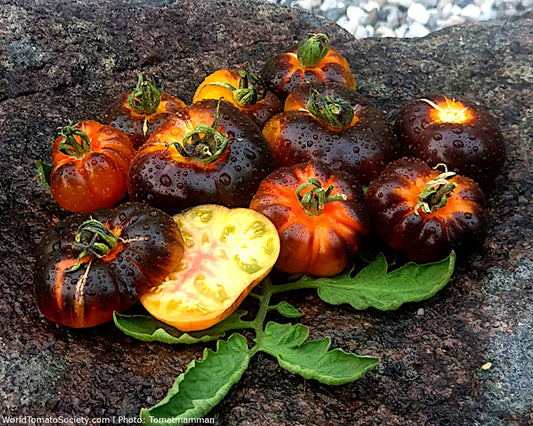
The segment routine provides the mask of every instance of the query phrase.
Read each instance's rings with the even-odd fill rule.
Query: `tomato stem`
[[[78,159],[82,158],[92,150],[91,142],[87,134],[77,127],[79,124],[71,124],[59,128],[59,133],[63,138],[57,149],[63,154],[72,156]],[[77,135],[80,139],[79,143],[76,137]]]
[[[219,114],[221,99],[219,99],[216,110],[214,122],[209,126],[202,124],[198,125],[183,137],[182,143],[172,143],[167,146],[173,145],[182,156],[192,158],[207,164],[216,161],[224,152],[230,140],[227,136],[218,131],[219,118]]]
[[[91,256],[101,258],[107,255],[111,251],[117,247],[119,238],[114,234],[100,222],[94,219],[89,219],[79,226],[74,238],[74,242],[71,247],[75,250],[80,250],[77,262],[73,267],[69,269],[69,272],[73,272],[77,270],[81,264],[82,257]]]
[[[322,96],[311,84],[310,87],[309,99],[307,103],[307,109],[311,115],[323,123],[334,129],[342,129],[350,125],[354,117],[354,111],[350,102],[341,97],[336,97],[329,95]]]
[[[299,46],[297,53],[297,57],[301,67],[304,68],[313,68],[317,66],[320,61],[324,58],[329,50],[330,44],[328,37],[324,34],[319,33],[317,34],[310,34],[310,37]]]
[[[335,186],[331,185],[325,191],[318,179],[312,177],[309,178],[307,183],[304,183],[299,186],[296,191],[296,195],[307,215],[313,217],[320,215],[325,205],[328,203],[336,201],[345,201],[348,197],[344,194],[338,193],[332,196],[331,194]],[[302,192],[311,186],[311,189],[302,196]]]
[[[139,73],[137,85],[127,98],[128,105],[137,113],[143,115],[150,115],[156,112],[160,104],[162,93],[162,88],[158,89],[156,86],[155,79],[153,75],[147,73],[143,79],[143,73]]]
[[[456,175],[456,172],[449,172],[446,165],[442,163],[439,163],[433,168],[436,169],[442,165],[444,168],[444,172],[440,174],[433,179],[426,183],[423,192],[418,195],[419,200],[414,209],[415,214],[419,215],[419,209],[426,214],[430,214],[445,206],[449,197],[453,194],[454,189],[458,186],[456,183],[447,180]]]
[[[227,90],[232,92],[233,99],[238,106],[243,107],[247,107],[252,106],[263,99],[265,98],[266,92],[265,86],[262,80],[257,76],[249,71],[247,62],[245,63],[239,71],[240,76],[237,88],[226,82],[213,82],[208,84],[225,88]]]

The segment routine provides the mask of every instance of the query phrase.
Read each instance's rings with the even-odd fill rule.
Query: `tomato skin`
[[[99,208],[111,207],[125,196],[127,188],[127,178],[129,166],[134,154],[134,150],[130,140],[123,132],[113,127],[104,125],[92,120],[87,120],[79,123],[76,127],[88,135],[91,145],[91,151],[80,158],[60,152],[59,147],[63,139],[63,135],[54,140],[52,156],[53,166],[50,178],[51,194],[60,206],[73,213],[91,212]],[[74,137],[79,141],[79,136]]]
[[[505,147],[503,137],[498,125],[494,118],[487,109],[471,102],[460,100],[461,105],[465,107],[469,116],[464,123],[444,122],[435,119],[436,109],[426,101],[418,99],[404,105],[396,117],[395,128],[396,132],[406,154],[422,159],[431,166],[441,163],[445,163],[452,170],[463,175],[471,177],[483,187],[489,186],[501,169],[505,158]],[[445,105],[451,101],[443,95],[431,95],[424,98],[438,105]]]
[[[237,88],[239,84],[240,75],[238,70],[222,69],[224,70],[218,70],[206,77],[196,90],[193,99],[193,103],[206,99],[213,99],[217,100],[220,98],[236,107],[245,115],[251,118],[262,128],[269,119],[276,114],[283,111],[283,106],[280,100],[271,92],[267,92],[264,98],[252,105],[242,107],[235,101],[232,92],[226,88],[211,84],[215,82],[227,83]]]
[[[123,240],[115,249],[103,258],[88,256],[83,257],[81,266],[73,272],[67,271],[75,265],[80,251],[73,249],[72,245],[79,226],[89,218],[89,214],[78,214],[70,216],[60,222],[43,237],[37,255],[35,282],[35,296],[38,307],[45,317],[52,321],[65,326],[76,328],[92,327],[109,321],[112,317],[113,311],[123,312],[133,305],[141,294],[160,283],[167,274],[176,267],[183,255],[183,239],[179,230],[170,216],[145,204],[135,203],[126,203],[114,209],[101,209],[94,212],[91,217],[101,222],[112,232]],[[83,274],[88,274],[84,285],[82,278]]]
[[[258,211],[270,219],[279,231],[281,243],[281,252],[275,267],[287,273],[305,273],[318,276],[330,276],[340,272],[346,267],[351,257],[360,250],[363,238],[369,233],[368,218],[364,207],[363,194],[360,184],[349,174],[342,172],[334,172],[321,163],[311,162],[288,167],[280,168],[269,175],[263,180],[250,204],[250,208]],[[310,176],[318,179],[324,189],[334,184],[332,195],[343,194],[347,196],[346,201],[334,201],[326,204],[318,216],[309,216],[295,194],[301,184],[307,183]]]
[[[183,331],[203,330],[221,321],[233,312],[256,284],[260,282],[271,270],[279,254],[279,237],[275,227],[266,217],[257,212],[247,208],[239,208],[229,209],[223,206],[210,204],[197,206],[175,216],[174,219],[182,232],[185,242],[184,256],[179,264],[167,277],[161,285],[150,290],[141,297],[141,302],[154,317]]]
[[[272,92],[282,101],[286,99],[290,92],[299,86],[307,82],[335,82],[354,90],[356,86],[355,79],[351,73],[349,65],[346,59],[335,49],[330,47],[324,58],[313,68],[303,68],[299,63],[297,56],[298,47],[295,47],[285,53],[279,54],[266,63],[261,73],[268,90]]]
[[[426,183],[442,173],[431,168],[420,159],[404,157],[389,164],[378,178],[370,184],[365,197],[365,202],[373,230],[386,244],[403,253],[412,260],[418,262],[430,262],[447,256],[451,250],[468,253],[480,247],[486,237],[486,225],[484,213],[484,196],[478,185],[470,178],[456,175],[448,181],[458,184],[445,206],[428,214],[419,211],[419,215],[414,214],[415,207],[419,200],[418,196],[424,189]]]
[[[220,102],[220,119],[218,127],[220,132],[231,139],[221,156],[211,163],[205,164],[191,157],[183,157],[174,146],[167,144],[180,143],[185,135],[194,127],[199,124],[211,125],[214,121],[217,104],[215,100],[204,100],[190,106],[170,119],[160,128],[153,133],[147,143],[141,147],[132,162],[130,169],[128,186],[130,197],[135,201],[144,201],[169,213],[173,214],[190,207],[201,204],[216,203],[231,207],[243,207],[247,205],[262,179],[273,170],[273,158],[270,146],[263,137],[259,129],[249,118],[244,116],[233,106],[224,102]]]
[[[368,101],[346,87],[330,83],[320,83],[312,86],[321,94],[340,96],[352,104],[355,117],[349,126],[341,129],[333,129],[312,116],[306,107],[309,97],[309,87],[302,86],[294,90],[287,99],[284,112],[275,116],[268,122],[263,130],[264,135],[271,145],[274,153],[276,167],[284,167],[313,160],[324,162],[334,170],[344,171],[354,175],[361,183],[365,185],[378,176],[388,163],[399,156],[400,149],[392,128],[387,122],[380,111]]]
[[[146,142],[152,132],[160,126],[170,116],[184,109],[187,105],[181,100],[163,91],[161,95],[161,101],[156,111],[152,115],[140,114],[133,110],[128,103],[128,97],[131,93],[126,93],[120,96],[107,110],[102,121],[105,124],[110,125],[123,131],[129,136],[135,149],[137,149]]]

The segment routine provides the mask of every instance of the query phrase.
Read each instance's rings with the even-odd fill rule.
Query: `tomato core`
[[[421,99],[432,107],[430,113],[430,117],[433,122],[442,123],[455,123],[459,124],[467,122],[474,118],[471,110],[460,101],[455,101],[445,98],[444,102],[435,103],[427,99]]]

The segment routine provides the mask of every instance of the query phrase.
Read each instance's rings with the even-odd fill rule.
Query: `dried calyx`
[[[157,88],[154,76],[148,73],[143,77],[143,73],[139,73],[137,85],[127,98],[127,101],[130,108],[139,114],[144,115],[150,115],[156,112],[161,101],[161,97],[163,92],[162,88]]]
[[[313,217],[320,215],[326,204],[335,201],[345,201],[348,197],[344,194],[338,193],[334,195],[331,195],[334,189],[334,185],[331,185],[325,190],[318,179],[311,177],[307,182],[300,185],[296,191],[296,195],[304,210],[307,215]],[[302,192],[308,188],[312,188],[303,195]]]
[[[442,163],[439,163],[433,168],[436,169],[441,166],[444,168],[444,172],[440,174],[433,179],[426,183],[423,192],[418,195],[419,200],[414,209],[416,215],[420,214],[419,210],[426,214],[430,214],[445,206],[447,204],[448,198],[452,195],[454,190],[457,186],[457,184],[448,180],[457,174],[454,172],[449,172],[446,165]]]
[[[339,96],[327,95],[321,95],[311,84],[310,87],[309,99],[307,103],[307,109],[309,113],[320,121],[334,129],[342,129],[348,126],[352,123],[354,116],[354,111],[350,102]]]

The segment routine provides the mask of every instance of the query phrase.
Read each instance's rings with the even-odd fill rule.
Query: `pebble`
[[[503,18],[533,10],[533,0],[262,0],[268,2],[308,10],[325,17],[333,21],[357,38],[378,37],[423,37],[432,32],[449,26],[472,22]]]

